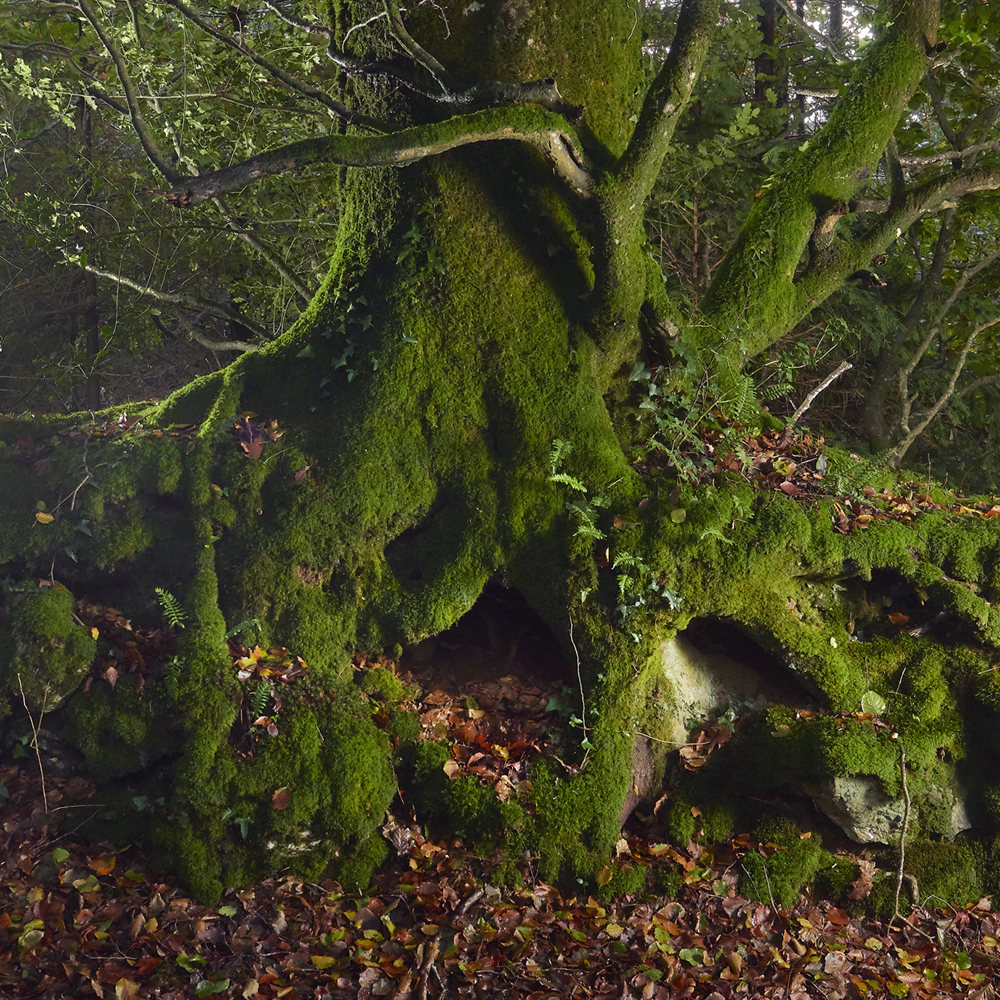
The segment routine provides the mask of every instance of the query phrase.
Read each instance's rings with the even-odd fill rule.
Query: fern
[[[179,704],[180,692],[179,687],[181,663],[177,656],[173,656],[167,664],[162,675],[162,682],[163,688],[168,698],[175,704]]]
[[[251,712],[254,720],[266,714],[267,709],[272,689],[270,684],[265,681],[260,681],[251,686],[248,692]]]
[[[170,593],[162,588],[155,588],[155,592],[168,622],[172,627],[184,629],[187,615],[179,601]]]
[[[856,459],[848,459],[836,455],[830,464],[828,476],[832,481],[836,493],[841,494],[857,493],[872,485],[886,474],[892,453],[892,449],[886,449],[866,458]]]
[[[553,476],[557,473],[564,460],[568,457],[572,450],[572,446],[571,442],[557,438],[553,442],[549,460],[550,472]]]
[[[585,486],[579,479],[564,473],[554,473],[548,477],[549,481],[562,483],[584,493],[588,492]]]
[[[260,620],[256,618],[251,618],[243,621],[234,626],[227,631],[225,637],[229,639],[251,626],[255,627],[260,631],[262,627]]]

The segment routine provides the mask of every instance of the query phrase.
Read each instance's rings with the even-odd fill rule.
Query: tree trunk
[[[36,423],[30,443],[21,424],[0,426],[12,472],[1,481],[0,555],[26,580],[10,603],[11,635],[78,634],[69,615],[37,629],[35,567],[92,602],[115,605],[137,620],[155,621],[157,593],[180,638],[152,693],[130,674],[69,698],[67,730],[100,777],[121,781],[118,835],[152,836],[202,897],[288,866],[311,878],[331,866],[337,878],[364,882],[386,851],[378,829],[397,789],[396,766],[416,798],[538,859],[541,878],[591,878],[610,863],[625,802],[658,794],[689,691],[663,646],[683,629],[738,637],[801,702],[748,717],[732,753],[676,787],[668,825],[676,837],[694,836],[697,815],[710,835],[763,818],[759,800],[789,787],[797,794],[839,776],[876,776],[897,799],[903,774],[893,730],[905,737],[911,794],[943,786],[964,741],[986,748],[996,685],[972,678],[996,643],[995,580],[988,523],[928,509],[917,522],[850,523],[840,499],[806,504],[714,469],[699,485],[644,476],[632,464],[637,443],[650,437],[641,402],[691,388],[681,369],[652,393],[638,359],[642,334],[658,324],[690,339],[713,378],[737,387],[743,359],[786,326],[842,279],[859,249],[840,247],[823,226],[891,130],[925,63],[923,34],[933,35],[937,7],[905,4],[887,38],[873,46],[867,93],[843,99],[829,126],[832,136],[879,105],[858,144],[808,154],[762,202],[773,231],[756,210],[686,334],[645,251],[641,210],[705,52],[717,5],[686,3],[668,64],[642,100],[638,12],[625,3],[569,0],[471,5],[456,1],[414,8],[402,31],[372,5],[334,3],[335,41],[371,67],[342,95],[367,114],[409,127],[378,143],[443,151],[407,167],[346,170],[337,181],[342,234],[324,285],[302,318],[276,342],[181,390],[160,405]],[[402,647],[444,630],[468,611],[491,578],[519,592],[560,640],[581,705],[582,740],[574,758],[535,761],[531,787],[502,807],[475,785],[442,777],[447,748],[425,743],[395,755],[353,680],[351,654],[397,658]],[[248,745],[242,713],[266,679],[241,681],[226,646],[227,630],[258,626],[260,648],[286,647],[309,666],[282,690],[275,732]],[[964,675],[930,638],[900,633],[882,600],[889,595],[905,618],[927,603],[951,619]],[[500,87],[548,79],[549,109],[505,104],[458,113],[420,95],[446,83],[450,101],[490,100]],[[353,163],[373,149],[345,136],[328,148]],[[829,473],[861,490],[853,459],[841,456]],[[994,789],[978,777],[967,792],[983,809]],[[962,724],[955,708],[959,689],[979,707]],[[932,834],[941,826],[928,806],[912,826]],[[178,204],[197,196],[199,177],[175,186]],[[813,263],[796,276],[798,257],[811,244]],[[128,811],[141,794],[156,808]]]

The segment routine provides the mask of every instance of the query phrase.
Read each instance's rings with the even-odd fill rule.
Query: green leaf
[[[568,485],[575,489],[585,493],[587,492],[586,488],[581,481],[567,474],[561,473],[554,473],[548,477],[549,481],[561,483]]]
[[[678,957],[683,961],[691,965],[702,965],[704,961],[704,950],[699,948],[694,948],[690,949],[681,949],[678,953]]]
[[[215,994],[224,992],[230,988],[230,978],[221,978],[217,980],[208,979],[202,980],[195,986],[195,994],[199,997],[207,997]]]
[[[197,954],[193,955],[188,955],[182,951],[176,958],[177,963],[186,971],[193,972],[200,966],[204,965],[206,960],[203,956]]]
[[[55,863],[59,864],[68,859],[70,855],[68,851],[63,848],[57,848],[52,851],[52,858]]]
[[[886,699],[875,691],[869,690],[863,694],[861,701],[861,706],[862,712],[876,716],[880,716],[886,711],[887,705]]]
[[[311,346],[307,345],[294,356],[297,358],[302,358],[311,359],[315,356]]]

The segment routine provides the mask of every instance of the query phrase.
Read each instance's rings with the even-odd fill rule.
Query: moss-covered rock
[[[8,592],[5,603],[7,620],[0,633],[0,691],[15,699],[23,699],[28,711],[41,713],[55,711],[83,681],[89,671],[96,652],[96,639],[74,614],[74,597],[65,587],[58,585],[36,586],[26,585]]]

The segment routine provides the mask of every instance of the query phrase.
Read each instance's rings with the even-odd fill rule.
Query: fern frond
[[[170,593],[162,588],[155,588],[155,592],[169,624],[174,628],[184,629],[187,615],[179,601]]]
[[[556,438],[553,442],[552,448],[549,459],[550,472],[554,476],[559,468],[572,451],[572,443],[563,439]]]
[[[574,477],[564,473],[554,473],[548,477],[549,481],[562,483],[582,492],[587,493],[586,487],[581,481]]]

